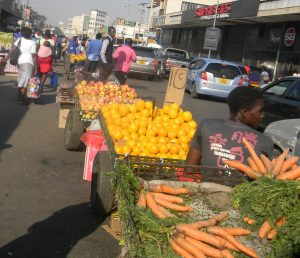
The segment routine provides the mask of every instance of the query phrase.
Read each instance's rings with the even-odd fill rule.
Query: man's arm
[[[103,63],[107,63],[107,61],[105,55],[107,48],[109,44],[109,40],[107,39],[106,38],[103,42],[100,54],[100,58]]]
[[[202,154],[200,150],[196,149],[197,148],[190,147],[189,151],[187,155],[186,161],[186,165],[200,165],[201,163]]]
[[[91,48],[91,41],[88,45],[88,47],[86,53],[88,56],[90,54]]]
[[[115,59],[118,59],[119,57],[120,50],[119,49],[121,48],[117,48],[117,49],[113,55],[114,60]]]

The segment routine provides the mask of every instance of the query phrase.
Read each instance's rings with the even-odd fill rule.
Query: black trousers
[[[86,60],[84,70],[92,73],[96,72],[97,69],[99,64],[99,61],[94,61]]]
[[[127,73],[120,71],[115,71],[115,75],[118,80],[120,83],[120,85],[124,85],[126,84],[127,76],[128,78],[128,73]]]

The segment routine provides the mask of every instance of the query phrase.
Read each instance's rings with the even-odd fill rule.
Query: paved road
[[[14,78],[6,77],[0,77],[0,216],[0,257],[53,258],[59,257],[90,258],[114,258],[121,252],[117,241],[102,228],[109,222],[91,215],[89,204],[90,184],[82,180],[84,152],[67,152],[63,146],[63,130],[58,128],[58,115],[59,107],[55,102],[56,90],[52,88],[46,88],[41,104],[25,106],[16,102],[17,91]],[[192,111],[198,121],[202,118],[215,118],[227,116],[227,109],[224,103],[209,100],[193,99],[186,94],[183,105],[185,109]],[[158,105],[162,105],[168,81],[159,81],[153,82],[130,78],[128,84],[135,87],[141,96],[152,96],[156,98]]]

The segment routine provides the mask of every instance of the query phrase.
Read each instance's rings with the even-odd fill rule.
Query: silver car
[[[189,68],[188,77],[186,85],[186,90],[191,93],[191,96],[195,98],[200,94],[207,95],[224,98],[227,98],[228,95],[235,87],[244,85],[244,81],[240,70],[237,64],[225,61],[215,59],[201,58],[196,58],[189,64]]]
[[[136,52],[136,56],[137,56],[136,62],[133,62],[130,70],[129,73],[134,74],[140,74],[145,75],[151,80],[156,78],[157,77],[158,65],[158,60],[156,57],[156,49],[147,47],[139,46],[132,46],[133,50]]]
[[[269,136],[272,140],[274,144],[274,156],[276,157],[277,156],[284,151],[284,149],[288,148],[289,150],[289,155],[294,156],[300,156],[300,119],[290,119],[286,120],[282,120],[274,122],[268,125],[264,132],[265,135]]]

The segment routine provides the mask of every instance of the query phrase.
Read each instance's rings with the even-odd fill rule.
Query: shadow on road
[[[4,77],[0,77],[1,82],[0,83],[0,155],[3,150],[12,147],[11,145],[7,144],[7,141],[18,126],[22,119],[25,115],[28,110],[28,106],[24,105],[20,105],[17,100],[18,89],[16,87],[16,80],[10,80]]]
[[[70,206],[57,211],[43,221],[35,223],[28,229],[28,233],[12,241],[4,246],[0,250],[0,257],[35,258],[41,257],[46,258],[61,258],[66,257],[79,240],[89,235],[95,231],[103,221],[102,219],[94,217],[90,212],[88,205],[88,203],[81,203],[81,204]],[[109,236],[106,241],[110,241]]]

